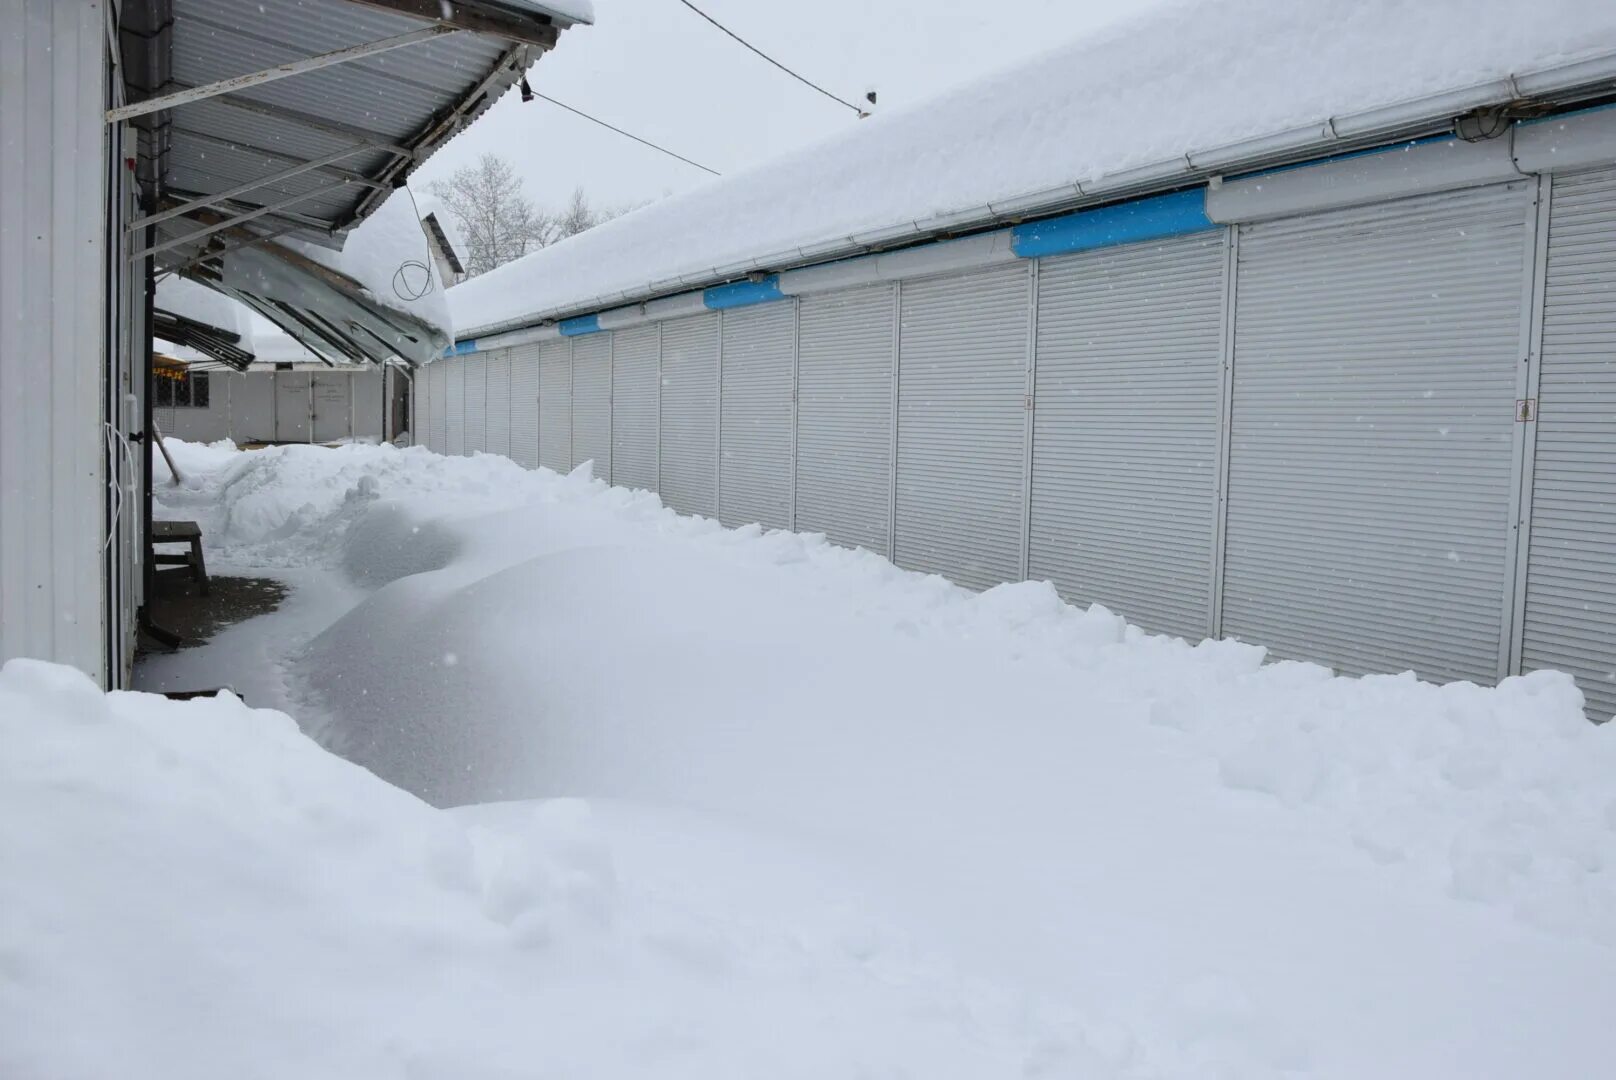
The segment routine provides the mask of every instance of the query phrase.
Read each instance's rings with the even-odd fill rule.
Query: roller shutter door
[[[1100,602],[1145,629],[1199,640],[1209,633],[1219,451],[1226,236],[1220,232],[1046,259],[1039,266],[1029,578],[1052,580],[1069,601],[1081,605]]]
[[[536,468],[539,463],[539,440],[540,346],[536,344],[513,347],[510,351],[511,382],[511,456],[517,463],[529,468]]]
[[[596,333],[575,338],[573,343],[572,410],[572,449],[574,466],[590,460],[594,463],[593,476],[609,481],[611,474],[611,404],[612,382],[610,333]]]
[[[433,412],[430,429],[431,435],[431,448],[435,453],[447,454],[447,414],[448,410],[447,391],[449,360],[441,360],[430,365],[428,369],[432,384],[431,397]]]
[[[800,299],[795,499],[795,529],[823,533],[831,542],[890,555],[892,398],[896,337],[896,287],[882,285]]]
[[[509,457],[511,453],[511,367],[510,350],[506,349],[490,353],[487,360],[486,420],[485,447],[487,452]]]
[[[1267,646],[1277,656],[1317,660],[1353,673],[1412,669],[1426,679],[1494,682],[1498,673],[1510,523],[1515,387],[1522,346],[1521,303],[1528,244],[1529,192],[1520,183],[1242,227],[1237,281],[1233,402],[1222,631]]]
[[[410,412],[409,429],[413,444],[430,448],[430,438],[427,434],[431,417],[431,367],[416,369],[408,383],[409,389]]]
[[[446,407],[446,437],[445,454],[452,456],[460,456],[466,453],[465,444],[465,384],[466,362],[461,359],[454,359],[447,362],[445,403]]]
[[[616,485],[652,491],[657,489],[657,451],[659,327],[654,324],[613,331],[612,437],[613,441],[611,482]]]
[[[487,394],[487,354],[475,354],[466,358],[461,364],[464,374],[463,412],[464,416],[463,453],[469,455],[486,450]]]
[[[720,386],[720,521],[730,527],[756,523],[782,530],[790,526],[792,407],[795,325],[795,305],[788,301],[728,310],[722,313],[722,372]]]
[[[683,513],[714,516],[717,463],[718,383],[718,317],[714,313],[666,322],[662,325],[660,418],[659,427],[660,465],[659,489],[665,504]]]
[[[1616,710],[1616,169],[1554,177],[1551,206],[1522,650],[1522,669],[1557,668],[1575,674],[1593,719],[1608,720]]]
[[[940,574],[959,584],[978,589],[1021,578],[1030,314],[1029,273],[1025,263],[903,285],[900,296],[898,453],[894,561],[905,568]]]
[[[540,465],[562,473],[570,471],[572,464],[571,439],[571,383],[572,349],[571,340],[546,341],[540,346],[539,438]]]

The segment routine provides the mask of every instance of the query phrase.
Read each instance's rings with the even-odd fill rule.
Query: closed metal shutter
[[[517,463],[529,468],[536,468],[539,464],[539,436],[540,346],[536,343],[512,348],[510,352],[511,374],[511,456]]]
[[[490,453],[511,456],[511,365],[510,350],[502,349],[489,354],[487,362],[486,420],[485,449]]]
[[[800,298],[795,498],[795,529],[823,533],[832,542],[890,555],[892,400],[896,337],[896,288],[890,284]]]
[[[1552,188],[1525,605],[1521,657],[1523,671],[1555,667],[1574,674],[1585,695],[1591,717],[1604,720],[1616,713],[1616,170],[1554,176]]]
[[[486,451],[487,396],[487,354],[476,354],[466,358],[461,364],[464,382],[463,404],[464,426],[462,451],[465,455]]]
[[[728,310],[722,314],[719,517],[724,525],[732,527],[756,522],[770,528],[784,529],[790,526],[792,411],[792,391],[795,339],[795,304],[789,301]]]
[[[894,561],[905,568],[941,574],[956,583],[978,589],[1021,578],[1030,316],[1029,271],[1024,263],[903,285],[900,298],[898,446]]]
[[[571,340],[546,341],[540,345],[539,452],[541,465],[562,473],[570,471],[572,464],[571,439]]]
[[[348,372],[312,372],[313,442],[332,443],[352,435],[352,375]]]
[[[447,454],[447,415],[448,411],[447,390],[449,360],[441,360],[431,364],[428,369],[432,384],[431,397],[433,412],[430,429],[431,437],[431,448],[435,453]]]
[[[447,361],[445,402],[446,408],[446,435],[445,454],[452,456],[462,456],[465,452],[465,381],[466,363],[461,358]]]
[[[1524,183],[1241,227],[1237,281],[1234,376],[1222,630],[1285,657],[1317,660],[1351,673],[1414,670],[1423,678],[1493,683],[1498,673],[1510,523],[1515,387],[1522,343],[1521,319],[1530,198]]]
[[[278,371],[275,375],[275,438],[281,442],[309,442],[311,438],[310,421],[312,373],[305,371]],[[169,431],[173,430],[173,414],[171,409],[166,422],[160,411],[156,417],[160,430]]]
[[[586,461],[594,462],[593,476],[609,481],[611,474],[611,397],[612,391],[611,334],[603,332],[575,338],[573,344],[572,409],[572,452],[575,466]]]
[[[657,451],[659,328],[654,324],[613,331],[612,438],[613,442],[611,482],[616,485],[652,491],[657,488]]]
[[[660,420],[659,425],[660,466],[659,487],[665,504],[683,513],[714,516],[715,500],[718,409],[718,315],[706,314],[662,323]]]
[[[415,369],[409,382],[410,404],[411,413],[409,427],[412,444],[430,448],[430,437],[428,433],[431,417],[431,367]]]
[[[1101,603],[1146,629],[1198,640],[1209,633],[1216,516],[1227,242],[1222,232],[1046,259],[1039,266],[1029,578],[1050,580],[1074,604]]]

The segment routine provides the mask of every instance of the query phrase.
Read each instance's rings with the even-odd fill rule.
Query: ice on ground
[[[238,956],[238,919],[262,922],[260,956],[289,958],[259,985],[232,967],[212,983],[198,1059],[208,1066],[269,1043],[264,1001],[289,997],[293,1030],[331,1031],[331,1059],[354,1075],[595,1075],[1495,1077],[1600,1075],[1613,1047],[1605,1003],[1616,994],[1616,734],[1586,722],[1570,678],[1546,671],[1491,687],[1424,684],[1408,675],[1340,679],[1318,665],[1267,662],[1257,646],[1151,637],[1107,609],[1069,607],[1043,582],[972,593],[811,536],[721,527],[666,511],[655,497],[482,455],[458,459],[382,446],[241,451],[170,443],[187,482],[158,492],[237,562],[340,577],[360,602],[285,663],[303,727],[376,775],[334,761],[278,721],[228,703],[178,705],[50,688],[64,676],[26,666],[5,676],[4,839],[0,846],[0,1020],[19,1014],[29,1067],[58,1076],[91,1050],[42,1045],[34,1031],[82,998],[98,1021],[159,952],[174,959],[175,994],[146,995],[125,1027],[162,1033],[193,1024],[192,952],[202,973]],[[211,800],[201,812],[116,717],[136,717]],[[437,813],[382,780],[442,805],[540,799]],[[201,923],[167,885],[215,899]],[[327,815],[294,812],[313,785]],[[70,717],[99,708],[115,719],[86,727]],[[320,1075],[313,1042],[292,1065]]]

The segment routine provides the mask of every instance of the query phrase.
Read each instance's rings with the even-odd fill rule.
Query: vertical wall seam
[[[1024,407],[1024,438],[1019,579],[1025,581],[1029,577],[1036,400],[1037,328],[1039,308],[1040,271],[1041,259],[1032,259],[1029,266],[1027,338],[1027,354]]]
[[[787,527],[789,531],[796,531],[797,501],[799,382],[801,337],[800,318],[800,298],[793,296],[791,300],[793,315],[790,403],[789,483],[787,517]]]
[[[899,404],[903,309],[903,283],[900,279],[892,285],[893,322],[892,343],[892,367],[890,377],[890,414],[888,478],[889,482],[888,557],[892,563],[897,564],[897,513]]]
[[[725,311],[720,309],[717,313],[716,386],[714,406],[715,441],[713,517],[722,521],[722,488],[723,428],[722,420],[724,335],[725,331]]]
[[[1207,636],[1216,639],[1222,637],[1222,617],[1225,577],[1232,427],[1240,227],[1231,225],[1226,228],[1220,370],[1219,425],[1213,511],[1213,554],[1210,572]]]

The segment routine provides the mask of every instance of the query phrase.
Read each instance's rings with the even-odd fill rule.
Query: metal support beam
[[[213,144],[233,151],[245,151],[272,161],[278,160],[291,165],[307,164],[308,159],[237,138],[224,138],[178,124],[171,124],[170,129],[175,136],[182,136],[188,141],[196,141]],[[391,185],[384,184],[353,169],[328,164],[319,166],[318,171],[326,175],[337,177],[374,189],[392,191]],[[409,158],[410,152],[389,143],[360,140],[354,142],[351,153],[374,152]]]
[[[176,273],[187,269],[197,264],[255,244],[271,240],[291,232],[301,231],[301,225],[289,224],[266,233],[244,236],[215,249],[206,250],[180,263],[165,268],[166,272]]]
[[[364,147],[351,147],[332,154],[255,179],[218,193],[201,196],[154,214],[138,218],[125,228],[127,232],[132,232],[143,226],[182,216],[196,210],[231,200],[247,192],[283,181],[368,149]]]
[[[276,203],[265,205],[189,232],[182,236],[173,238],[142,249],[134,253],[132,257],[143,257],[176,247],[272,213],[285,207],[340,187],[346,186],[344,182],[339,182],[291,196]]]
[[[115,123],[293,76],[461,32],[455,27],[437,24],[412,32],[314,56],[258,71],[148,99],[132,104],[108,110],[106,114],[107,123]]]

